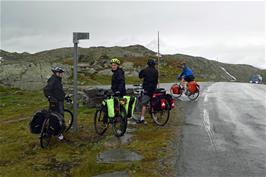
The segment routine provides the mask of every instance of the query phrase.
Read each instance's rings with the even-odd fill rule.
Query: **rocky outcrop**
[[[28,62],[21,62],[19,63],[1,64],[0,67],[0,83],[8,86],[27,90],[34,90],[43,88],[46,83],[48,78],[50,77],[52,73],[51,71],[51,67],[57,65],[56,63],[51,64],[49,63],[42,62],[38,63]],[[57,64],[64,68],[66,72],[65,73],[65,77],[64,81],[66,81],[71,75],[71,69],[69,65],[67,65]]]

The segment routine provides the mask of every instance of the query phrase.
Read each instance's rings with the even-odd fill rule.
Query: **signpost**
[[[78,59],[78,44],[79,40],[82,40],[89,39],[89,33],[79,32],[73,32],[73,36],[74,50],[73,58],[74,60],[74,68],[73,72],[74,80],[73,84],[74,90],[74,118],[73,125],[74,131],[76,131],[78,130],[77,121],[77,111],[78,107],[77,96],[77,81]]]

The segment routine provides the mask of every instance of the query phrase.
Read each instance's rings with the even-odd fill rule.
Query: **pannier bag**
[[[178,84],[174,84],[171,88],[171,92],[174,94],[180,94],[179,91],[179,85]]]
[[[132,117],[133,113],[135,109],[136,99],[136,97],[132,96],[124,96],[123,99],[124,97],[127,101],[125,106],[126,112],[128,118]]]
[[[197,83],[194,81],[192,81],[188,83],[188,91],[191,93],[195,93],[197,90]]]
[[[114,98],[109,98],[111,99],[107,99],[105,100],[107,108],[108,116],[110,118],[116,117],[115,116],[115,107]]]
[[[159,111],[162,110],[162,105],[160,105],[164,103],[160,100],[164,98],[163,94],[159,93],[154,93],[152,97],[151,104],[152,102],[152,107],[155,111]],[[165,107],[165,102],[164,105]]]
[[[54,135],[58,135],[63,132],[65,128],[65,124],[63,116],[60,114],[55,112],[51,112],[53,113],[50,113],[49,118],[49,131],[48,129],[49,134]]]
[[[45,119],[48,114],[48,111],[46,110],[42,110],[37,112],[33,115],[32,119],[29,124],[30,132],[34,134],[40,134],[42,129],[43,123]]]
[[[174,108],[175,106],[175,101],[172,96],[173,95],[167,94],[166,93],[165,97],[167,101],[170,106],[170,108],[169,106],[170,110]]]

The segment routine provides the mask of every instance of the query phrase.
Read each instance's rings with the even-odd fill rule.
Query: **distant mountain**
[[[111,74],[109,64],[109,60],[113,57],[120,58],[126,71],[127,79],[128,83],[136,82],[138,81],[137,74],[141,68],[145,67],[147,59],[152,58],[157,59],[156,53],[140,45],[131,45],[133,46],[121,47],[101,47],[79,48],[79,78],[81,84],[94,84],[95,82],[109,84],[110,82],[109,78]],[[163,82],[171,82],[175,81],[176,75],[181,72],[176,66],[182,61],[185,61],[190,68],[194,71],[197,80],[202,81],[225,81],[248,82],[251,76],[255,74],[261,74],[266,80],[266,70],[262,70],[249,65],[237,64],[228,64],[204,58],[180,54],[176,54],[174,55],[162,55],[160,62],[160,80]],[[44,82],[49,74],[51,65],[59,64],[69,68],[68,78],[71,79],[71,71],[73,60],[73,48],[60,48],[58,49],[48,50],[32,54],[26,53],[12,53],[2,50],[0,52],[1,61],[0,70],[0,83],[7,85],[13,86],[12,82],[21,81],[19,82],[27,84],[27,77],[23,77],[23,73],[31,72],[34,75],[32,67],[38,67],[33,70],[38,74],[43,72],[39,70],[45,71],[42,77]],[[18,71],[18,68],[11,67],[12,65],[17,66],[19,65],[25,69]],[[14,68],[8,72],[7,68]],[[40,82],[38,81],[36,88],[38,88]],[[15,79],[6,79],[10,76]],[[27,86],[25,84],[23,88]]]

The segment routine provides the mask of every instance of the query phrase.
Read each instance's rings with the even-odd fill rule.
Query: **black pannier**
[[[61,133],[65,130],[65,124],[63,116],[60,114],[55,112],[51,112],[53,113],[50,113],[49,120],[49,134],[54,135],[55,135],[55,136],[60,134]]]
[[[34,114],[32,119],[29,124],[30,132],[34,134],[40,134],[41,132],[43,123],[45,119],[48,115],[48,111],[46,110],[43,110],[39,111]]]

